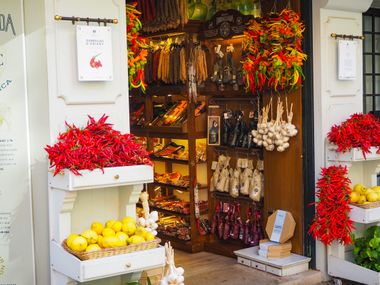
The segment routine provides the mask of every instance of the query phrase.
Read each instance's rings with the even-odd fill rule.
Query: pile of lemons
[[[101,222],[92,222],[90,229],[85,230],[80,234],[76,234],[74,233],[67,237],[66,242],[67,246],[72,250],[78,252],[91,252],[100,250],[103,248],[113,248],[142,243],[142,242],[154,240],[155,236],[150,232],[147,231],[145,227],[137,226],[136,221],[133,217],[126,216],[121,221],[111,220],[107,221],[104,226]]]
[[[380,186],[374,186],[370,188],[368,188],[362,184],[356,184],[353,188],[351,193],[350,196],[350,202],[352,203],[363,204],[371,202],[375,202],[380,201]]]

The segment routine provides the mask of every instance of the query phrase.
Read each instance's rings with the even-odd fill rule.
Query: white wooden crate
[[[70,191],[74,191],[90,189],[103,188],[121,186],[141,184],[149,183],[153,182],[153,167],[146,165],[138,165],[134,166],[112,167],[105,168],[103,170],[97,169],[92,171],[86,170],[82,170],[79,172],[83,175],[79,176],[74,174],[70,171],[66,169],[60,174],[53,176],[53,173],[49,172],[49,186],[56,189]]]
[[[355,162],[375,160],[380,160],[380,154],[377,154],[377,147],[371,147],[370,149],[370,153],[366,154],[366,159],[365,159],[361,149],[359,148],[354,148],[344,153],[339,152],[339,153],[335,151],[336,147],[329,145],[328,144],[326,152],[326,156],[328,161],[349,162]]]
[[[238,257],[238,262],[245,265],[249,264],[249,266],[257,269],[263,271],[274,274],[280,276],[287,276],[295,274],[309,270],[309,263],[311,259],[307,257],[302,256],[295,254],[291,254],[290,256],[282,258],[266,258],[258,255],[259,246],[239,250],[234,252]]]
[[[154,268],[165,266],[165,252],[164,247],[158,247],[158,248],[118,255],[102,258],[82,261],[73,255],[64,250],[62,246],[53,240],[51,243],[51,265],[52,269],[65,275],[79,282],[83,282],[105,278],[125,274],[147,270]]]
[[[358,223],[365,224],[380,222],[380,207],[364,209],[353,205],[350,205],[351,210],[350,212],[350,216],[351,220]]]
[[[328,274],[332,276],[346,279],[364,284],[371,285],[376,285],[380,284],[380,273],[363,267],[356,264],[348,260],[331,255],[328,255]]]

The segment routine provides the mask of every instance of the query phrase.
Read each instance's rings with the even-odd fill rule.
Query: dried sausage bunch
[[[188,21],[188,15],[187,0],[138,0],[138,6],[142,13],[143,30],[147,33],[151,33],[173,29],[175,29],[180,26],[184,26]]]

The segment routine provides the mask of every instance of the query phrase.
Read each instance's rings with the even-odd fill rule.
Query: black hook
[[[86,19],[87,26],[88,24],[89,26],[89,21],[90,21],[88,16]]]
[[[73,15],[72,17],[72,21],[71,19],[73,26],[75,23],[76,19]]]

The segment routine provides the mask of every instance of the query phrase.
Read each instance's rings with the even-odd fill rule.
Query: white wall
[[[327,133],[332,125],[338,123],[347,118],[350,114],[363,111],[362,68],[362,42],[358,40],[357,58],[357,73],[356,80],[352,81],[341,81],[337,80],[337,40],[330,37],[331,33],[357,35],[362,35],[362,13],[370,7],[372,0],[313,0],[313,52],[314,74],[314,104],[315,156],[316,182],[319,177],[319,170],[325,166],[325,141]],[[317,268],[326,274],[327,270],[326,257],[326,249],[319,241],[317,244]]]

